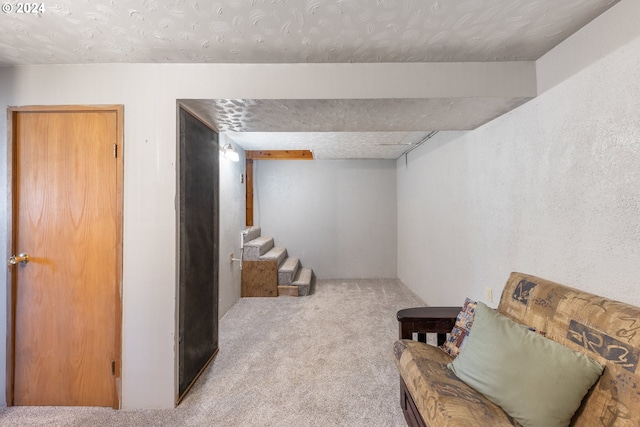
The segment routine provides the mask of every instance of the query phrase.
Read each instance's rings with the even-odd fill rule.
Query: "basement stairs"
[[[254,226],[242,231],[242,297],[271,296],[305,296],[310,293],[314,274],[311,268],[303,268],[299,259],[289,256],[286,248],[274,246],[274,237],[261,236],[261,228]]]

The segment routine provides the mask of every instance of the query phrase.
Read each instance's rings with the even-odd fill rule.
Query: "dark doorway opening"
[[[178,390],[177,403],[181,400],[218,352],[218,275],[219,251],[218,247],[219,225],[219,156],[218,133],[180,106],[179,111],[179,255],[178,372]]]

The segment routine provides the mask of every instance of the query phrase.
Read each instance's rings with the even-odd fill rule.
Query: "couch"
[[[531,328],[545,337],[586,356],[605,368],[585,396],[579,398],[579,407],[571,419],[570,425],[578,427],[613,426],[640,426],[640,371],[638,367],[640,355],[640,308],[592,294],[536,277],[520,273],[511,273],[502,293],[497,312],[509,319]],[[484,395],[462,381],[452,370],[453,357],[438,347],[414,340],[402,339],[394,343],[395,362],[400,374],[401,404],[408,425],[437,427],[454,426],[520,426],[519,422]],[[445,334],[455,318],[438,326],[420,329],[420,322],[410,322],[416,334],[432,333]],[[540,364],[555,363],[542,357]],[[407,323],[399,328],[406,333]],[[473,337],[474,330],[471,326],[469,338]]]

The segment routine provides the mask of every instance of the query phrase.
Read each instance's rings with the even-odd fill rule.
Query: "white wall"
[[[304,266],[311,267],[319,278],[396,278],[396,264],[397,226],[396,219],[396,181],[395,162],[391,160],[315,160],[311,161],[255,161],[254,224],[262,227],[263,235],[274,236],[276,246],[285,246],[291,256],[298,257]]]
[[[408,173],[398,164],[398,269],[400,277],[430,303],[457,303],[466,294],[477,294],[486,284],[503,283],[509,270],[520,269],[569,283],[590,285],[601,293],[638,303],[638,294],[630,272],[638,263],[637,193],[628,188],[638,188],[637,148],[638,74],[638,43],[636,38],[615,52],[517,111],[481,129],[441,145],[442,159],[433,158],[434,141],[411,154]],[[201,98],[348,99],[448,97],[471,91],[479,96],[530,96],[534,87],[532,63],[518,64],[218,64],[99,64],[91,65],[0,67],[0,111],[10,105],[125,104],[125,138],[123,316],[123,404],[125,408],[172,408],[175,390],[176,198],[176,100]],[[227,258],[240,222],[233,212],[242,210],[241,189],[233,187],[221,200],[231,201],[221,220],[221,267]],[[232,269],[221,282],[221,311],[232,305],[238,294],[238,275]],[[0,150],[0,210],[6,218],[6,149]],[[6,293],[0,293],[0,336],[6,332]],[[0,145],[6,147],[6,115],[0,116]],[[445,233],[459,220],[465,222],[468,233]],[[0,238],[7,238],[6,221],[0,221]],[[0,367],[6,364],[5,347],[0,345]],[[635,8],[621,18],[629,20],[640,15]],[[628,0],[611,9],[635,7]],[[440,216],[445,220],[437,226],[425,226]],[[540,181],[557,190],[541,191]],[[4,389],[4,370],[0,368],[0,389]],[[612,91],[607,94],[602,82],[611,82]],[[236,181],[237,172],[229,171],[229,182]],[[0,247],[0,258],[7,259],[6,247]],[[618,21],[602,30],[616,31]],[[457,211],[463,208],[474,209],[466,215]],[[454,258],[432,258],[449,253]],[[445,190],[432,187],[438,181]],[[406,210],[414,202],[416,212]],[[409,177],[422,183],[407,183]]]
[[[6,369],[2,369],[6,364],[6,346],[2,344],[7,342],[6,308],[7,304],[6,292],[8,280],[5,273],[0,281],[4,285],[0,294],[0,387],[5,387],[6,383]],[[0,67],[0,106],[12,98],[11,91],[12,87],[5,83],[12,81],[14,72],[12,69]],[[4,260],[9,258],[7,245],[8,231],[7,226],[0,225],[0,243],[0,260]],[[7,189],[6,149],[2,149],[0,153],[0,189]],[[7,200],[6,193],[2,193],[0,197],[0,217],[6,225],[7,221]],[[3,136],[7,134],[7,122],[0,117],[0,141],[3,141]],[[6,405],[6,398],[0,397],[0,407]],[[5,144],[3,148],[6,148],[6,141]]]
[[[533,274],[636,305],[640,305],[640,118],[640,29],[637,24],[640,2],[624,1],[538,62],[539,71],[544,77],[544,93],[530,102],[474,131],[440,134],[410,154],[408,167],[398,160],[398,277],[430,305],[461,304],[465,296],[483,300],[485,286],[493,287],[496,302],[510,271],[519,271]],[[608,38],[607,45],[618,47],[607,54],[597,51],[589,66],[582,65],[570,79],[564,73],[568,68],[563,61],[572,58],[575,40],[585,43],[582,53],[594,39]],[[552,77],[554,69],[563,70],[555,81]],[[632,27],[636,37],[628,35]]]
[[[627,45],[638,37],[638,28],[637,17],[640,11],[640,3],[634,0],[622,0],[602,15],[598,17],[582,30],[576,33],[541,58],[536,63],[536,74],[538,94],[545,92],[559,83],[569,78],[598,60],[603,58],[612,52]]]
[[[219,268],[219,313],[221,317],[239,300],[241,292],[241,273],[238,262],[229,263],[229,253],[236,259],[240,259],[240,232],[245,229],[245,216],[244,151],[224,134],[219,134],[219,141],[220,147],[230,143],[240,155],[240,161],[234,162],[220,157],[220,219],[219,252],[220,263]]]
[[[117,64],[0,67],[0,111],[10,105],[125,104],[124,142],[123,331],[123,349],[122,394],[124,408],[164,408],[174,406],[175,385],[176,210],[176,99],[256,98],[261,99],[349,99],[448,97],[470,92],[480,96],[526,97],[535,94],[534,63],[470,63],[463,64]],[[231,248],[239,221],[230,218],[236,210],[242,211],[239,190],[235,188],[231,210],[222,215],[221,255],[221,265],[225,264],[225,251]],[[231,306],[238,294],[238,274],[232,270],[221,282],[221,310]],[[0,334],[6,331],[6,293],[0,293]],[[6,115],[0,115],[0,145],[6,147]],[[6,149],[0,151],[0,180],[6,180]],[[6,184],[0,195],[2,214],[6,217]],[[6,364],[6,348],[0,345],[0,367]],[[0,235],[6,237],[6,221],[0,221]],[[0,369],[0,389],[4,389],[4,370]],[[6,248],[0,248],[0,258],[7,259]]]

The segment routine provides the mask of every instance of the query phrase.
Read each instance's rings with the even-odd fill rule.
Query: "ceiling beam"
[[[249,160],[313,160],[313,153],[309,150],[256,150],[254,151],[245,151],[245,157]]]

